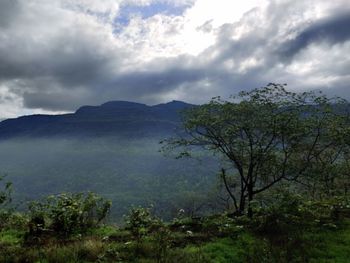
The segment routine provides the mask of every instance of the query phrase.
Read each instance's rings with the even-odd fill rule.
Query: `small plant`
[[[164,225],[163,225],[158,228],[158,229],[153,235],[154,246],[154,250],[156,258],[156,262],[166,262],[166,259],[168,256],[169,251],[171,243],[171,233],[169,229]]]
[[[126,229],[130,231],[132,236],[135,241],[135,255],[138,256],[141,254],[143,238],[149,233],[158,231],[162,224],[162,222],[151,214],[150,208],[136,207],[132,207],[132,208],[127,216],[125,216]]]
[[[137,207],[133,207],[127,216],[125,216],[126,229],[128,229],[136,240],[140,240],[142,237],[148,233],[152,225],[153,225],[160,220],[155,218],[152,216],[149,208]]]

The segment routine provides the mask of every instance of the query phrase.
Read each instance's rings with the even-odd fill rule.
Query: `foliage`
[[[159,141],[168,135],[147,137],[95,137],[88,140],[81,138],[26,138],[20,141],[12,139],[0,142],[0,166],[2,171],[8,171],[11,175],[4,179],[12,180],[15,190],[12,195],[15,204],[29,200],[36,200],[53,193],[70,192],[83,192],[87,190],[102,194],[113,202],[110,214],[110,218],[117,223],[123,223],[123,215],[128,213],[128,209],[132,205],[149,207],[153,203],[158,215],[165,220],[171,220],[179,208],[185,208],[187,213],[191,213],[186,207],[190,207],[194,201],[195,209],[205,202],[205,198],[216,180],[210,175],[218,169],[216,162],[212,157],[199,166],[198,161],[189,159],[177,160],[166,158],[159,152]],[[209,207],[201,207],[200,211],[195,213],[197,215],[204,211],[210,213]],[[190,192],[194,193],[188,199],[186,195]],[[24,208],[25,204],[19,207]]]
[[[12,192],[12,183],[10,182],[5,182],[3,189],[0,189],[0,230],[5,227],[8,223],[9,219],[11,216],[13,212],[11,208],[9,206],[12,200],[11,194]],[[4,179],[5,177],[0,176],[0,184]]]
[[[126,229],[128,229],[136,240],[139,240],[144,236],[150,231],[152,227],[157,227],[161,225],[161,221],[157,218],[152,215],[151,213],[151,209],[149,208],[137,207],[132,207],[128,215],[125,216],[125,219]]]
[[[281,245],[282,244],[288,245],[291,243],[298,242],[303,232],[311,224],[315,222],[316,218],[313,217],[308,210],[303,209],[304,205],[304,201],[301,196],[288,192],[284,191],[273,196],[274,202],[268,204],[266,202],[264,207],[255,207],[256,215],[251,223],[251,226],[255,232],[269,240],[273,245],[277,244]]]
[[[154,243],[154,247],[155,257],[157,262],[167,262],[163,260],[168,257],[170,249],[172,237],[171,236],[171,231],[165,225],[161,225],[152,235],[152,239]]]
[[[346,104],[344,100],[336,98],[331,99],[313,92],[295,93],[287,91],[283,85],[270,83],[268,86],[248,92],[241,92],[238,97],[232,97],[232,101],[225,101],[218,97],[206,104],[186,110],[183,117],[183,123],[187,133],[186,137],[167,139],[167,147],[171,149],[179,147],[185,147],[181,155],[185,155],[197,145],[213,152],[221,154],[229,163],[228,168],[233,170],[235,180],[228,181],[227,169],[222,169],[221,176],[227,191],[232,199],[237,215],[246,212],[248,200],[248,214],[252,212],[250,204],[256,195],[283,181],[299,181],[308,176],[310,171],[318,165],[321,154],[332,150],[337,152],[336,160],[341,161],[344,155],[343,150],[347,144],[342,138],[346,137],[349,131],[349,123],[346,115],[335,106]]]
[[[143,232],[140,242],[135,240],[135,236],[131,233],[130,224],[121,229],[111,226],[103,226],[88,232],[82,236],[63,240],[51,239],[37,246],[23,246],[24,236],[24,231],[12,229],[0,231],[0,262],[7,262],[165,262],[189,263],[202,262],[279,262],[347,262],[350,252],[350,225],[348,219],[336,220],[337,228],[331,228],[326,225],[315,222],[309,222],[311,217],[302,217],[309,214],[307,210],[312,209],[305,200],[290,193],[280,193],[278,202],[266,203],[265,207],[256,208],[256,215],[253,220],[246,220],[242,217],[232,219],[224,215],[218,215],[197,219],[186,218],[178,219],[175,224],[161,224],[151,215],[150,210],[137,207],[132,209],[135,220],[134,226],[143,225],[147,230]],[[297,234],[293,232],[299,225],[303,226]],[[274,225],[266,225],[270,219]],[[275,226],[279,231],[271,231]],[[333,220],[330,212],[328,219]],[[323,207],[329,211],[332,207]],[[184,230],[178,224],[186,226]],[[287,220],[291,226],[286,226]]]
[[[169,214],[178,215],[171,223],[165,223],[151,213],[152,208],[133,207],[125,218],[125,227],[105,226],[101,227],[99,223],[107,216],[111,206],[110,202],[95,194],[63,194],[50,196],[44,200],[30,203],[27,215],[6,209],[11,199],[11,184],[6,184],[0,195],[0,209],[6,207],[0,221],[7,223],[0,225],[0,262],[9,262],[279,262],[347,262],[350,255],[350,205],[348,193],[349,179],[349,121],[340,106],[345,102],[339,99],[332,100],[314,93],[299,94],[286,91],[283,85],[271,84],[266,87],[242,93],[231,101],[223,101],[219,98],[213,99],[210,103],[190,109],[184,114],[184,122],[188,135],[183,138],[175,138],[168,141],[169,148],[181,146],[191,150],[196,146],[201,146],[225,158],[220,177],[221,185],[232,202],[219,194],[228,210],[232,205],[236,211],[207,216],[199,210],[211,207],[208,193],[204,190],[200,196],[194,191],[189,191],[178,177],[167,182],[178,180],[176,187],[180,189],[181,204],[162,206]],[[159,176],[157,181],[152,181],[152,185],[158,184],[158,188],[163,190],[157,197],[169,205],[169,188],[162,189],[160,182],[165,179]],[[188,183],[193,186],[200,173]],[[203,184],[195,184],[199,189]],[[144,187],[145,180],[140,185]]]
[[[12,199],[11,200],[12,184],[11,182],[6,182],[4,186],[4,189],[0,191],[0,206],[2,206],[2,207],[10,203]],[[4,179],[5,178],[0,176],[0,182],[4,180]]]
[[[43,201],[33,202],[29,205],[29,213],[30,217],[29,228],[29,236],[39,236],[47,230],[59,235],[67,237],[73,234],[84,233],[89,229],[97,226],[107,215],[111,206],[111,202],[93,193],[83,194],[84,193],[72,194],[65,193],[54,196],[53,194]]]

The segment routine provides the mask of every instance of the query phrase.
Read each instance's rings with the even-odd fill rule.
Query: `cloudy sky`
[[[152,104],[174,100],[183,100],[194,103],[202,103],[217,95],[226,96],[240,91],[263,86],[269,82],[288,83],[289,88],[298,91],[302,90],[321,89],[331,95],[336,94],[350,99],[350,4],[348,0],[174,0],[0,0],[0,119],[35,113],[56,113],[73,111],[82,105],[97,105],[110,100],[128,100]]]

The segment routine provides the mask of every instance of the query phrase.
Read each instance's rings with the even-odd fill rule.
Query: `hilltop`
[[[16,138],[23,137],[34,137],[39,138],[56,136],[54,137],[105,136],[153,136],[156,134],[169,134],[179,127],[180,121],[180,112],[185,109],[194,106],[194,105],[179,101],[174,101],[162,104],[151,106],[139,103],[124,101],[111,101],[98,106],[82,106],[74,113],[58,115],[36,115],[22,116],[17,118],[4,120],[0,124],[0,139]]]

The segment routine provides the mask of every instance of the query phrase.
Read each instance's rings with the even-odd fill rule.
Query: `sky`
[[[261,87],[271,82],[288,84],[288,89],[295,91],[321,90],[330,96],[335,95],[350,99],[350,0],[344,0],[197,0],[0,0],[0,119],[32,114],[55,114],[74,111],[82,105],[98,105],[110,100],[129,100],[151,105],[174,100],[181,100],[192,103],[205,103],[215,96],[227,97],[240,91]]]

